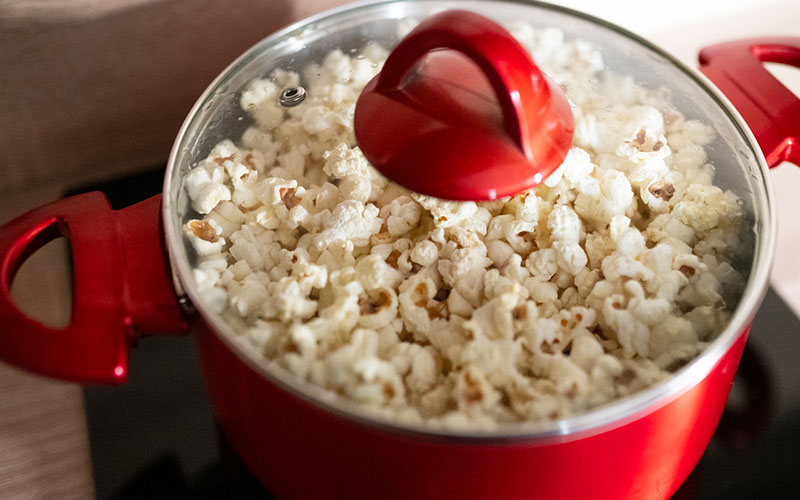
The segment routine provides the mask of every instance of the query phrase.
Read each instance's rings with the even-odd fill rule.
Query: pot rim
[[[756,235],[751,272],[741,298],[727,326],[703,352],[668,378],[636,393],[565,419],[497,425],[490,428],[446,429],[419,423],[404,422],[373,411],[296,377],[282,368],[272,368],[273,362],[259,355],[236,336],[229,325],[206,305],[193,284],[192,272],[184,247],[181,227],[176,225],[172,216],[174,208],[170,194],[173,189],[173,171],[178,168],[177,161],[188,130],[202,108],[226,78],[273,41],[313,23],[354,11],[398,3],[394,0],[365,0],[328,10],[294,23],[261,40],[242,54],[220,73],[197,100],[182,125],[170,152],[163,189],[162,215],[168,254],[178,295],[188,295],[198,314],[209,323],[215,335],[245,363],[268,381],[307,403],[332,415],[381,431],[417,438],[486,443],[534,441],[538,443],[573,440],[621,426],[662,407],[682,395],[706,377],[741,335],[746,334],[757,309],[765,294],[775,250],[776,234],[776,218],[773,186],[766,161],[754,135],[733,105],[711,81],[697,70],[688,66],[655,44],[619,26],[591,15],[565,7],[534,0],[501,0],[501,3],[524,5],[555,11],[581,19],[611,30],[665,58],[708,94],[724,112],[745,139],[757,162],[763,194],[754,198],[754,212],[760,216],[754,229]],[[471,3],[485,3],[485,0],[470,0],[459,4],[468,9]]]

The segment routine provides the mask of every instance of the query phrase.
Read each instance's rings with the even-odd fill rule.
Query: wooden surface
[[[94,496],[91,467],[81,388],[75,385],[50,381],[27,374],[6,365],[0,364],[0,469],[0,497],[4,500],[91,500]]]

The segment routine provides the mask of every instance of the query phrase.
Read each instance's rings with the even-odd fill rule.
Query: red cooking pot
[[[194,331],[205,380],[216,415],[226,435],[253,472],[277,498],[389,498],[518,499],[541,498],[645,499],[666,498],[677,489],[701,456],[721,415],[752,319],[765,291],[775,243],[775,208],[767,169],[785,160],[800,161],[795,142],[800,132],[800,102],[762,67],[764,60],[800,66],[800,38],[755,39],[712,46],[701,53],[701,71],[713,82],[637,36],[590,16],[551,5],[516,2],[399,1],[347,6],[290,26],[257,44],[224,71],[198,101],[180,131],[169,160],[163,195],[119,211],[112,211],[102,193],[87,194],[52,203],[17,218],[0,229],[0,358],[34,372],[81,382],[123,383],[126,379],[128,350],[142,335]],[[714,125],[719,137],[708,150],[717,171],[715,183],[738,194],[751,229],[741,235],[749,250],[737,265],[748,280],[726,329],[701,354],[665,380],[628,397],[566,419],[496,427],[486,431],[438,430],[370,415],[352,403],[295,378],[247,348],[198,290],[191,269],[196,258],[181,229],[191,213],[181,178],[222,138],[239,137],[248,122],[236,99],[248,82],[277,68],[301,69],[336,47],[346,51],[372,40],[391,48],[399,42],[398,27],[443,8],[466,8],[502,22],[523,20],[537,26],[556,26],[569,37],[582,37],[601,47],[607,68],[633,76],[641,85],[670,87],[674,101],[685,114]],[[50,329],[22,314],[13,303],[9,290],[14,274],[28,255],[59,234],[70,238],[74,265],[73,311],[70,325],[61,330]]]

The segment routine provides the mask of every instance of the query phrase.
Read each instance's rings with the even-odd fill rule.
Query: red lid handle
[[[525,51],[500,25],[484,17],[469,12],[454,10],[426,19],[415,29],[391,52],[379,76],[375,92],[384,92],[399,87],[403,78],[420,58],[432,50],[445,48],[455,50],[465,55],[478,65],[490,82],[503,112],[504,123],[507,131],[527,157],[531,158],[531,150],[526,140],[531,131],[530,120],[536,117],[528,117],[525,104],[534,109],[542,109],[541,104],[550,100],[550,90],[544,76]],[[536,101],[537,105],[532,102],[522,103],[522,96],[528,101]]]
[[[763,66],[763,62],[783,63],[800,68],[800,37],[763,37],[726,42],[705,48],[699,54],[700,69],[731,101],[744,118],[756,137],[769,166],[773,167],[784,161],[800,164],[800,100]]]
[[[478,14],[459,10],[451,10],[428,18],[418,26],[392,51],[378,76],[366,86],[357,103],[354,122],[357,141],[365,155],[379,171],[391,179],[415,191],[450,199],[488,199],[515,194],[539,183],[562,163],[571,144],[574,122],[568,101],[559,87],[551,82],[532,61],[529,54],[502,26]]]
[[[105,195],[96,192],[72,197],[46,205],[21,216],[0,228],[0,359],[40,374],[81,382],[121,383],[127,379],[128,346],[136,341],[140,333],[169,333],[186,331],[187,325],[177,304],[164,250],[160,219],[161,195],[119,211],[112,210]],[[73,301],[71,322],[65,329],[54,329],[26,316],[14,303],[10,290],[14,275],[28,256],[59,235],[70,239],[73,262]]]

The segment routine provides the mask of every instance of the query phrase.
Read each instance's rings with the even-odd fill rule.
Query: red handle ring
[[[0,228],[0,358],[35,373],[81,382],[121,383],[127,379],[128,350],[141,333],[174,333],[186,331],[187,326],[171,285],[160,222],[161,197],[157,196],[120,211],[112,210],[105,195],[95,192],[69,198],[46,205],[21,216]],[[59,236],[69,237],[73,259],[73,294],[71,323],[63,329],[54,329],[26,316],[15,304],[11,295],[11,286],[14,276],[26,258],[42,246]]]
[[[529,114],[530,110],[537,110],[541,116],[550,107],[551,91],[545,76],[532,62],[525,49],[498,24],[486,18],[465,11],[451,10],[426,19],[393,49],[381,70],[375,91],[384,93],[400,86],[403,78],[417,61],[429,52],[438,49],[451,49],[462,53],[474,61],[489,80],[497,97],[503,113],[506,130],[528,159],[532,159],[532,149],[525,138],[530,137],[536,123]]]
[[[769,166],[773,168],[785,160],[800,165],[800,149],[797,144],[800,139],[800,100],[763,66],[763,62],[773,62],[786,64],[800,68],[800,37],[763,37],[726,42],[705,48],[699,53],[700,69],[730,100],[741,114],[756,137]]]
[[[467,200],[492,199],[516,194],[537,185],[562,163],[571,145],[574,122],[569,102],[559,87],[549,80],[533,62],[525,48],[499,24],[478,14],[460,10],[449,10],[424,20],[393,49],[378,76],[367,84],[356,105],[354,127],[357,142],[366,157],[380,172],[408,189],[446,199]],[[475,71],[468,70],[454,59],[437,57],[448,52],[461,54],[463,61],[474,63]],[[492,98],[484,90],[493,92],[498,101],[490,105],[498,111],[486,112],[486,101]],[[430,68],[418,63],[429,53]]]

